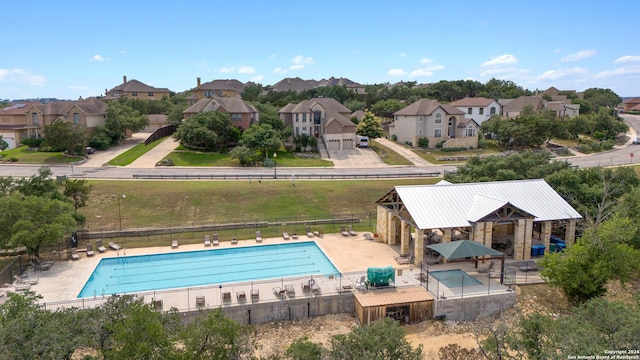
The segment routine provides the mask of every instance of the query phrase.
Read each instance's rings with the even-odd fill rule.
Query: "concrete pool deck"
[[[280,238],[265,238],[261,244],[279,244],[314,240],[343,276],[334,278],[314,277],[314,281],[319,287],[317,292],[311,291],[304,285],[310,281],[309,276],[286,279],[265,280],[223,285],[213,285],[180,289],[149,291],[139,294],[147,302],[164,300],[164,310],[173,306],[184,312],[197,308],[196,297],[205,297],[205,308],[215,307],[223,305],[240,305],[252,302],[251,291],[255,289],[259,290],[259,301],[275,301],[289,298],[272,293],[274,288],[284,289],[286,285],[293,285],[296,293],[294,298],[313,297],[324,294],[335,294],[346,291],[356,291],[359,277],[366,274],[366,268],[392,266],[397,270],[395,286],[405,286],[420,285],[420,268],[412,265],[398,265],[395,259],[399,254],[400,247],[387,245],[366,239],[362,231],[356,236],[346,237],[340,234],[325,234],[321,237],[309,238],[305,235],[296,240],[284,240]],[[203,243],[193,244],[180,244],[176,250],[170,246],[123,249],[116,251],[109,249],[103,253],[95,252],[94,257],[87,257],[85,253],[80,253],[80,260],[56,262],[49,272],[28,270],[28,279],[38,279],[38,283],[31,286],[31,290],[43,296],[41,303],[53,303],[78,301],[77,296],[102,258],[150,254],[155,254],[260,245],[253,239],[249,240],[239,240],[236,246],[227,241],[221,242],[219,246],[205,247]],[[485,274],[478,274],[472,262],[455,262],[428,266],[430,270],[461,269],[473,276],[486,276],[482,281],[489,281],[492,292],[506,289],[495,276],[489,277]],[[98,306],[108,298],[96,293],[89,307]],[[444,292],[447,297],[458,296],[460,290],[438,288],[439,294]],[[464,296],[473,296],[473,289],[464,289]],[[479,286],[477,292],[487,294],[486,286]],[[537,274],[531,273],[527,275],[534,281]],[[245,293],[245,299],[237,295]]]

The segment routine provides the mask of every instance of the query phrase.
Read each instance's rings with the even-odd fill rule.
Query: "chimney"
[[[123,76],[123,83],[126,83],[127,81],[127,77],[125,76]]]
[[[197,87],[199,88],[201,85],[201,78],[199,77],[197,77]]]

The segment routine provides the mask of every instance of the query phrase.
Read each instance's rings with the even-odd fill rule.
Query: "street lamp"
[[[276,162],[277,156],[277,152],[274,152],[273,156],[274,160],[274,179],[277,179],[277,160]]]
[[[124,194],[119,197],[117,197],[114,195],[112,195],[112,198],[116,198],[117,200],[118,208],[119,226],[120,231],[122,231],[122,225],[121,208],[120,201],[121,197],[123,199],[127,197]]]

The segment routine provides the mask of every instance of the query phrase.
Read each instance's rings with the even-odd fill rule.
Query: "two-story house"
[[[402,143],[408,143],[417,148],[419,138],[427,138],[429,142],[429,147],[433,148],[440,144],[445,148],[452,147],[459,147],[476,148],[478,144],[478,124],[475,120],[465,118],[465,112],[448,104],[442,104],[437,101],[423,98],[394,113],[394,121],[389,127],[390,136],[396,136],[398,141]]]
[[[228,114],[234,126],[235,126],[241,130],[246,130],[253,124],[259,121],[259,115],[258,111],[255,107],[239,98],[233,97],[220,97],[214,96],[214,97],[202,99],[197,102],[183,111],[184,117],[186,119],[198,113],[212,111],[220,111]]]
[[[195,99],[198,100],[215,97],[231,97],[240,98],[246,85],[238,80],[234,79],[219,79],[204,83],[201,83],[201,78],[197,77],[197,84],[196,88],[192,89],[192,96],[195,95]]]
[[[567,103],[560,101],[547,101],[541,96],[522,96],[507,102],[503,102],[502,108],[503,116],[507,118],[513,118],[517,117],[521,114],[525,107],[530,106],[536,111],[548,110],[553,111],[556,117],[562,117],[566,116],[570,117],[574,117],[579,115],[580,104],[575,104]]]
[[[449,105],[453,106],[464,112],[465,119],[474,119],[479,126],[485,121],[495,115],[500,115],[500,105],[496,100],[479,97],[469,98],[461,99],[450,103]]]
[[[356,126],[350,119],[352,112],[347,108],[336,100],[332,98],[314,98],[295,104],[289,103],[278,112],[285,125],[293,127],[294,137],[305,134],[319,138],[323,141],[325,146],[328,151],[339,150],[347,150],[355,148],[356,133],[355,134]]]
[[[166,97],[170,97],[170,90],[166,88],[158,88],[150,86],[134,79],[128,81],[126,76],[123,76],[123,83],[109,90],[105,90],[105,94],[104,99],[109,100],[117,99],[122,97],[129,98],[133,98],[145,100],[159,100],[166,96]]]

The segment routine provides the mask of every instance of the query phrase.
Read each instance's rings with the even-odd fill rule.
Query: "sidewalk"
[[[165,157],[179,146],[179,142],[170,135],[154,148],[143,155],[127,166],[134,168],[154,168],[158,162],[159,162]]]

